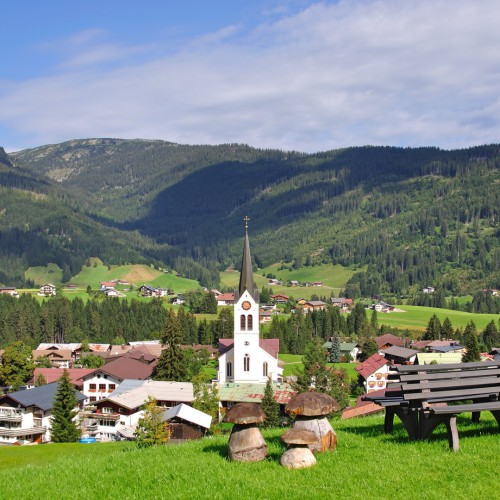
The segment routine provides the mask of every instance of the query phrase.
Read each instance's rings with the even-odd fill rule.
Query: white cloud
[[[500,12],[495,1],[472,2],[463,0],[382,0],[378,1],[342,1],[336,4],[319,3],[271,24],[263,24],[244,37],[236,25],[194,40],[177,53],[145,62],[123,65],[124,56],[146,52],[144,47],[119,47],[106,43],[96,43],[96,32],[80,35],[79,50],[72,53],[72,66],[54,76],[27,81],[0,89],[0,125],[8,124],[31,141],[27,147],[74,138],[95,137],[156,138],[185,143],[243,142],[254,146],[311,151],[366,144],[400,145],[404,146],[433,145],[450,148],[498,141],[500,61],[496,52],[500,44]],[[107,60],[121,60],[122,67],[106,70],[92,66]],[[86,72],[76,69],[87,65]]]

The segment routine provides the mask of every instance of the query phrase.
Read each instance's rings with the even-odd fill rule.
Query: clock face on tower
[[[251,303],[248,301],[244,301],[242,304],[242,308],[245,310],[249,310],[251,307]]]

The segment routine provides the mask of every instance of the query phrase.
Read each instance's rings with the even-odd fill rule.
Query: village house
[[[19,293],[17,291],[16,287],[0,287],[0,294],[3,294],[10,295],[17,298],[19,297]]]
[[[307,301],[303,304],[302,309],[304,313],[308,313],[313,311],[316,310],[324,310],[326,306],[325,302],[317,300],[314,301],[310,300],[311,301]]]
[[[7,444],[27,444],[35,442],[41,443],[50,441],[50,432],[52,409],[58,386],[57,382],[30,389],[27,389],[6,394],[0,397],[0,443]],[[86,397],[77,391],[76,398],[80,405]]]
[[[419,352],[416,357],[415,363],[416,365],[441,364],[454,364],[462,362],[462,353],[457,352],[439,353],[425,353]]]
[[[202,438],[210,428],[212,420],[211,416],[186,404],[182,403],[172,407],[164,412],[162,420],[168,422],[171,439],[187,440]]]
[[[165,297],[168,293],[167,289],[161,288],[156,288],[150,285],[144,284],[138,288],[139,293],[141,293],[143,297]]]
[[[384,357],[392,364],[405,364],[409,365],[414,364],[418,351],[402,347],[394,346],[390,346],[383,351]]]
[[[81,343],[40,343],[36,350],[39,351],[47,350],[50,351],[71,351],[71,356],[73,361],[79,359],[81,352]]]
[[[277,294],[275,295],[271,295],[271,299],[276,303],[281,304],[285,304],[288,302],[289,298],[290,297],[282,294]]]
[[[222,293],[216,297],[217,302],[218,306],[226,306],[233,305],[234,303],[235,298],[234,293]]]
[[[307,287],[319,287],[323,286],[323,282],[319,281],[311,282],[308,281],[307,283],[306,281],[304,285]]]
[[[269,278],[268,283],[268,285],[278,286],[282,286],[283,284],[283,282],[278,279],[273,278]]]
[[[39,291],[38,294],[40,296],[55,296],[56,294],[56,286],[52,284],[48,283],[41,286]]]
[[[100,440],[111,440],[132,437],[138,421],[143,416],[143,406],[150,396],[155,398],[158,405],[167,409],[183,403],[191,405],[194,400],[193,385],[189,382],[154,381],[150,380],[140,381],[136,380],[131,383],[125,380],[121,388],[106,398],[96,402],[84,414],[86,432]]]
[[[433,294],[435,292],[435,288],[431,286],[427,286],[421,291],[425,294]]]
[[[355,369],[362,378],[366,393],[370,393],[382,389],[386,389],[390,366],[389,361],[379,354],[377,353],[371,356],[361,363],[356,366]]]
[[[32,359],[36,362],[40,358],[45,357],[49,359],[52,365],[61,368],[70,368],[74,360],[72,350],[32,350]]]
[[[290,280],[289,282],[288,280],[288,285],[293,287],[300,286],[300,285],[299,281],[295,280]]]
[[[33,388],[40,374],[48,385],[59,380],[64,375],[64,370],[56,368],[46,368],[36,367],[33,376],[27,384],[27,388]],[[83,389],[83,382],[82,377],[86,376],[94,372],[96,369],[80,368],[70,368],[65,370],[68,372],[71,382],[76,389],[80,391]]]
[[[100,287],[100,291],[110,290],[114,290],[115,289],[116,283],[113,281],[108,281],[110,282],[105,281],[99,283]]]
[[[332,306],[337,307],[343,311],[344,311],[352,307],[353,303],[353,300],[348,298],[335,298],[333,297],[330,299]]]
[[[374,339],[380,352],[391,346],[401,347],[405,347],[405,340],[392,334],[384,334]]]

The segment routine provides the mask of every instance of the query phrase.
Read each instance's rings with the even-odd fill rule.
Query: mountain
[[[65,196],[94,223],[116,228],[124,234],[135,230],[157,244],[156,258],[207,284],[217,283],[217,269],[238,265],[243,234],[242,217],[249,214],[253,257],[260,268],[279,261],[296,268],[325,261],[359,268],[349,286],[350,294],[407,294],[427,285],[440,286],[452,293],[465,293],[484,287],[500,288],[500,230],[498,225],[500,200],[500,144],[451,151],[429,148],[360,147],[311,154],[257,149],[245,145],[191,146],[159,141],[108,139],[87,139],[40,147],[11,154],[9,159],[18,171],[27,172],[53,187],[64,188]]]

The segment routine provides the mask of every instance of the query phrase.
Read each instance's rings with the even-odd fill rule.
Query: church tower
[[[260,339],[259,328],[259,291],[255,284],[253,277],[248,232],[249,217],[245,217],[245,235],[240,278],[238,288],[234,293],[234,339],[219,339],[219,353],[218,380],[219,384],[241,384],[250,383],[265,384],[269,376],[275,382],[282,381],[283,371],[278,365],[279,339]]]
[[[254,283],[248,233],[248,227],[249,217],[245,217],[245,234],[239,287],[235,292],[234,315],[234,379],[242,381],[259,381],[262,377],[262,365],[258,354],[260,350],[259,343],[259,292]]]

